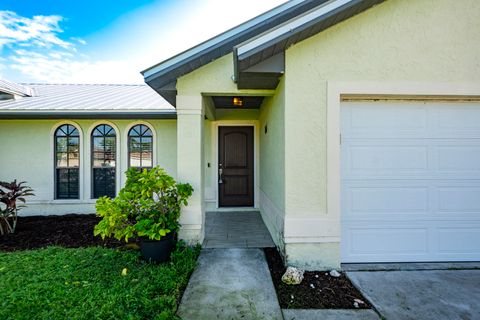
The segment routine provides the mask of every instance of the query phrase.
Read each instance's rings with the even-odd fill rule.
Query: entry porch
[[[283,240],[282,236],[284,215],[284,176],[283,143],[284,133],[283,122],[276,118],[282,110],[272,110],[275,97],[271,91],[268,95],[221,96],[217,95],[187,96],[177,96],[177,141],[178,181],[190,181],[196,191],[182,212],[180,237],[190,241],[201,243],[207,248],[277,247],[282,248]]]

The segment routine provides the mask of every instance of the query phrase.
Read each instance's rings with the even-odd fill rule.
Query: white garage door
[[[341,148],[342,262],[402,262],[425,261],[480,261],[480,103],[400,102],[352,102],[342,104],[342,141]]]

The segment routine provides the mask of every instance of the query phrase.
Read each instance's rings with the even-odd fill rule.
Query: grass
[[[171,262],[159,265],[150,264],[139,260],[139,253],[135,251],[122,251],[98,247],[71,249],[52,247],[46,249],[8,253],[0,253],[0,319],[174,319],[179,300],[193,270],[199,253],[199,248],[190,248],[180,244],[173,254]]]

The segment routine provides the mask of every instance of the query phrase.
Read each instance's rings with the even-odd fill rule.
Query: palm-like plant
[[[5,235],[3,234],[14,233],[17,223],[18,215],[18,211],[22,208],[26,206],[22,205],[17,205],[17,201],[24,203],[26,202],[25,197],[34,195],[33,189],[23,184],[27,183],[24,181],[17,183],[17,179],[12,182],[6,182],[0,181],[0,203],[4,203],[4,208],[0,208],[0,234]]]

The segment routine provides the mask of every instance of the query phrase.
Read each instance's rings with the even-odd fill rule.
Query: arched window
[[[133,167],[142,169],[147,167],[147,169],[152,168],[153,162],[153,137],[151,129],[147,126],[142,124],[138,124],[131,128],[128,134],[128,161],[129,167]]]
[[[54,142],[55,146],[55,199],[79,199],[79,186],[80,146],[80,139],[79,132],[75,126],[68,124],[66,124],[59,127],[55,132]]]
[[[93,198],[99,198],[103,196],[114,198],[116,194],[116,132],[111,126],[104,124],[100,124],[92,131],[91,138],[92,173],[92,194]]]

